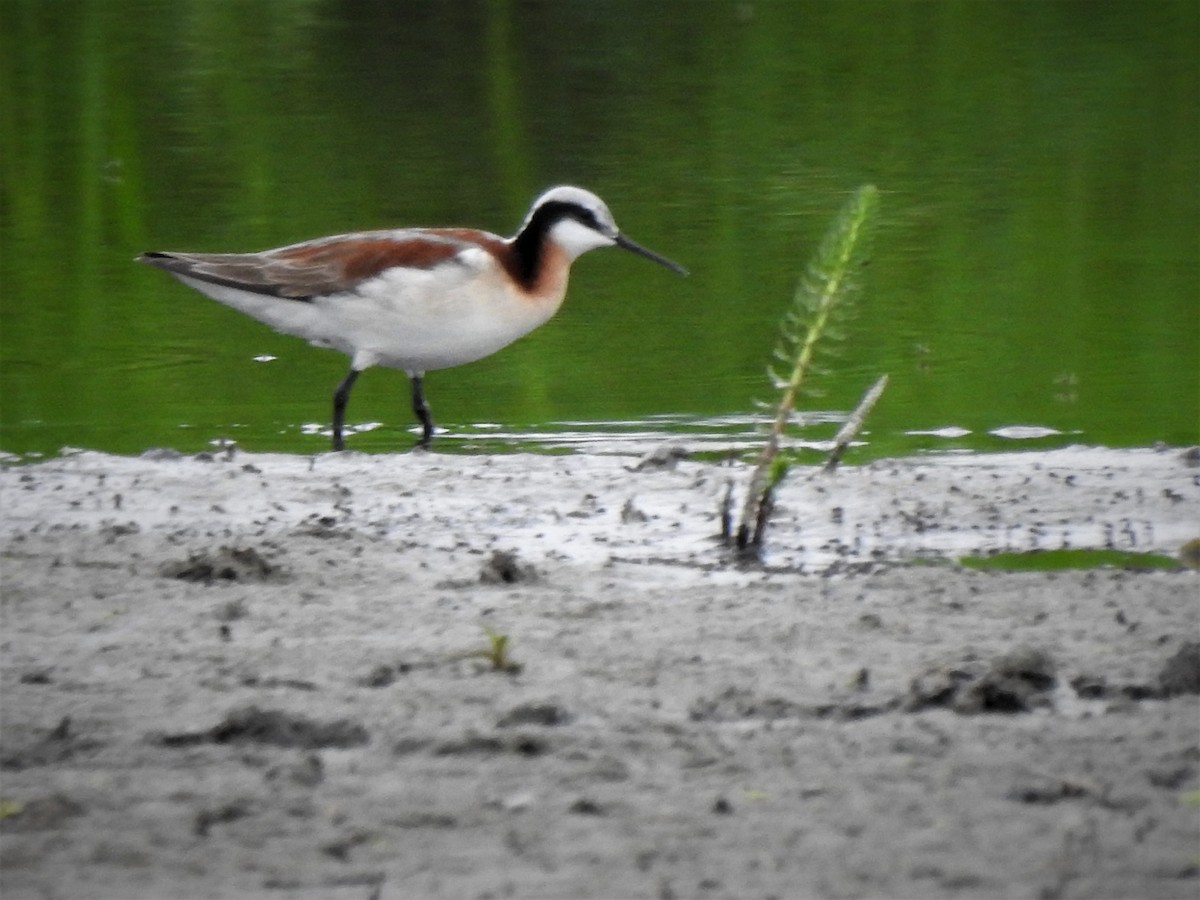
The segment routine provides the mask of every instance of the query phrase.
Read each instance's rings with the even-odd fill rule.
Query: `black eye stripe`
[[[575,212],[575,217],[583,224],[598,230],[600,230],[600,224],[597,215],[593,210],[581,208],[577,208]]]
[[[600,231],[604,230],[598,214],[593,210],[578,204],[559,201],[552,201],[544,204],[535,212],[534,218],[548,224],[568,218],[575,220],[587,227]]]

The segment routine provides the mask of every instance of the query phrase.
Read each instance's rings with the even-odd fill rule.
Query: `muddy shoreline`
[[[1200,888],[1200,707],[1196,682],[1200,584],[1195,570],[978,572],[954,563],[963,554],[1102,546],[1172,556],[1200,533],[1200,474],[1178,450],[1071,450],[890,460],[784,483],[764,570],[733,566],[713,539],[727,482],[745,483],[746,467],[679,460],[644,467],[625,455],[507,456],[216,453],[199,458],[158,451],[135,459],[88,452],[0,470],[0,612],[0,886],[4,897],[1194,897]]]

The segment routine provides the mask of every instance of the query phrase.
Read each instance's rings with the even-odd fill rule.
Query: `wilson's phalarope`
[[[333,394],[333,450],[344,449],[344,418],[348,395],[361,370],[377,365],[406,371],[411,381],[412,408],[423,428],[418,446],[429,447],[435,427],[423,393],[424,372],[469,363],[492,354],[551,319],[565,298],[570,264],[585,251],[615,244],[686,275],[684,268],[623,236],[601,198],[578,187],[558,186],[537,197],[517,234],[508,240],[483,231],[464,228],[418,228],[363,232],[325,237],[270,250],[245,254],[148,252],[137,260],[165,270],[187,285],[282,332],[350,355],[351,368]]]

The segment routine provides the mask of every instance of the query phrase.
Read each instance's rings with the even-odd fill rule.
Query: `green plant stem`
[[[848,286],[856,253],[861,252],[861,239],[877,199],[878,191],[874,186],[868,185],[860,188],[843,209],[824,239],[806,278],[798,286],[793,303],[797,320],[805,329],[804,339],[798,344],[789,378],[783,387],[772,425],[750,481],[736,538],[738,549],[744,551],[758,547],[761,543],[770,509],[763,510],[777,482],[768,482],[768,474],[778,452],[781,439],[796,404],[796,398],[812,363],[815,349],[828,326],[832,315],[846,300],[850,292]],[[793,340],[785,324],[784,339],[788,344]]]

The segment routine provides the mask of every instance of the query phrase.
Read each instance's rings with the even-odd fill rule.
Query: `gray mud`
[[[675,460],[639,468],[622,456],[258,455],[116,457],[92,453],[1,469],[0,884],[4,898],[963,897],[1196,897],[1200,889],[1200,585],[1196,571],[974,572],[952,562],[961,554],[1084,546],[1175,554],[1200,532],[1200,473],[1176,451],[1068,451],[887,461],[784,483],[764,569],[734,566],[714,539],[726,482],[746,483],[746,468]]]

